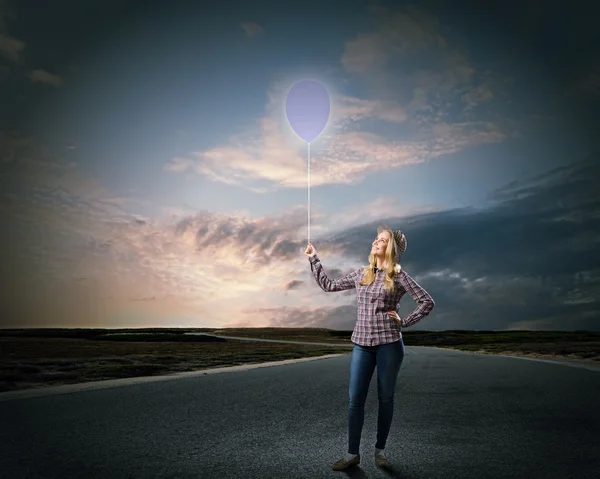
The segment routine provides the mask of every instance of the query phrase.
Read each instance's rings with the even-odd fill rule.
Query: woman
[[[379,405],[375,451],[375,462],[377,466],[385,466],[389,464],[384,451],[392,420],[394,407],[394,394],[397,377],[404,355],[404,346],[401,331],[402,327],[412,326],[429,314],[435,305],[430,295],[413,280],[400,266],[400,256],[406,249],[406,238],[400,230],[393,231],[387,225],[380,225],[369,256],[369,266],[355,270],[341,279],[333,280],[327,277],[314,247],[309,243],[305,252],[309,259],[314,277],[321,288],[327,292],[341,291],[356,288],[357,300],[357,320],[351,339],[354,344],[350,365],[348,428],[348,453],[332,465],[333,470],[341,470],[360,463],[359,447],[364,419],[364,406],[375,365],[377,368]],[[405,293],[409,294],[418,305],[414,312],[402,320],[396,312],[401,298]]]

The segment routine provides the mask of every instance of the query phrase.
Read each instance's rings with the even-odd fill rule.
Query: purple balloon
[[[311,80],[304,80],[294,84],[288,93],[286,101],[286,112],[289,123],[296,133],[304,140],[309,143],[319,136],[325,127],[328,121],[330,113],[330,101],[328,92],[323,85],[318,82]]]

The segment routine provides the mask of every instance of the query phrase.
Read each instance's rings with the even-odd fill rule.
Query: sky
[[[350,330],[357,320],[355,291],[325,293],[315,284],[305,252],[308,235],[308,145],[294,133],[285,116],[285,96],[295,82],[309,78],[321,82],[329,92],[332,110],[325,130],[310,145],[310,236],[327,274],[334,279],[368,264],[369,249],[381,222],[403,231],[408,241],[401,267],[432,295],[437,306],[413,330],[600,330],[599,196],[596,189],[600,171],[600,35],[588,2],[574,1],[567,5],[535,0],[478,2],[435,0],[413,3],[369,0],[282,2],[197,2],[174,0],[156,8],[146,2],[0,1],[0,265],[2,277],[0,327],[134,328],[139,327],[315,327]],[[398,312],[403,317],[417,306],[406,294]]]

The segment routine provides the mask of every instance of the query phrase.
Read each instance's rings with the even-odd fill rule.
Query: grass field
[[[0,330],[0,392],[14,390],[109,379],[158,375],[235,365],[248,364],[351,352],[350,332],[311,328],[183,329],[157,328],[153,329],[30,329]],[[512,332],[472,331],[403,331],[405,346],[432,346],[498,354],[510,354],[553,358],[560,357],[600,362],[600,332],[539,332],[517,331]],[[348,348],[261,342],[247,342],[236,340],[224,340],[212,337],[185,335],[186,332],[203,332],[218,335],[341,344],[347,344]]]

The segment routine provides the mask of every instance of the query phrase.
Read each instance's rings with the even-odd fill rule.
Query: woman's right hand
[[[311,243],[308,243],[305,253],[308,257],[313,257],[316,255],[316,251]]]

